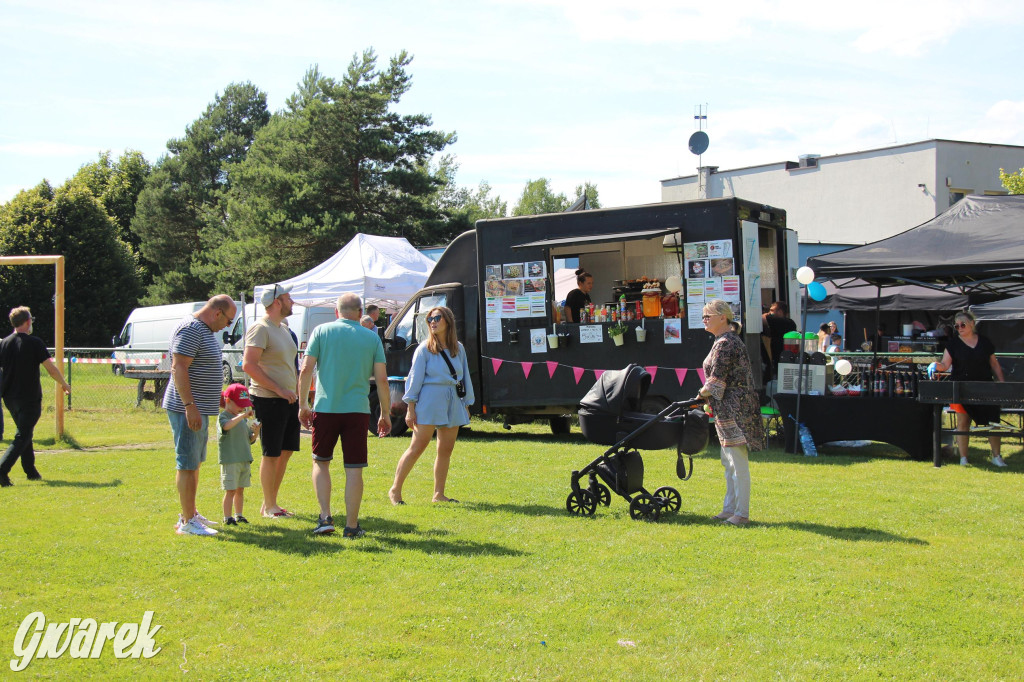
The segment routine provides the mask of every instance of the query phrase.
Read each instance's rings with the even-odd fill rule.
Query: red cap
[[[251,407],[252,403],[247,390],[242,384],[235,383],[228,386],[222,393],[222,397],[225,401],[229,400],[242,407]]]

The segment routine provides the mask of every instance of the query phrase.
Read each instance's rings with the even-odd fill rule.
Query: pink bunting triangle
[[[525,362],[521,364],[524,373],[524,377],[528,379],[531,369],[532,371],[533,362]]]
[[[685,368],[675,368],[675,371],[680,387],[683,383],[688,370]]]
[[[558,363],[553,361],[546,361],[547,368],[549,373],[549,378],[552,378],[555,371],[557,369]]]
[[[605,372],[605,370],[601,370],[595,369],[594,371],[596,379],[600,379],[601,375]]]
[[[657,366],[646,366],[645,369],[651,376],[652,384],[654,380],[655,380],[658,368]]]
[[[701,368],[697,368],[696,370],[703,386],[707,381],[705,373],[703,369]]]
[[[578,384],[583,375],[585,370],[579,367],[572,367],[575,379],[576,384]]]
[[[492,358],[492,366],[494,374],[496,375],[503,362],[501,359],[496,358]]]

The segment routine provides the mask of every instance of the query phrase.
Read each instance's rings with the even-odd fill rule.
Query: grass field
[[[149,408],[93,411],[83,408],[68,414],[68,430],[77,451],[54,439],[45,414],[40,425],[42,482],[27,482],[16,467],[13,487],[0,490],[0,651],[11,654],[17,629],[27,614],[40,610],[51,623],[86,618],[134,623],[153,610],[159,654],[149,660],[115,659],[109,644],[100,659],[37,659],[21,674],[47,678],[226,679],[818,679],[1024,679],[1024,527],[1023,456],[1018,445],[1006,445],[1007,471],[984,466],[983,442],[978,440],[971,469],[909,461],[882,446],[806,459],[772,450],[752,455],[752,526],[740,529],[713,524],[725,487],[717,454],[708,451],[696,459],[696,472],[689,482],[675,481],[673,452],[645,453],[647,488],[673,483],[684,494],[681,512],[654,524],[632,521],[621,497],[591,518],[571,517],[564,510],[570,472],[590,462],[602,449],[574,436],[556,440],[538,425],[503,432],[498,424],[476,421],[457,446],[448,489],[460,505],[430,505],[432,456],[426,454],[407,482],[405,507],[391,507],[385,494],[407,438],[372,441],[361,522],[369,534],[358,541],[310,536],[317,510],[310,480],[308,435],[285,480],[280,500],[298,515],[281,521],[257,519],[259,486],[249,489],[245,508],[252,523],[208,539],[175,535],[176,504],[169,430],[163,413]],[[220,498],[215,460],[202,471],[198,505],[209,518],[219,518]],[[336,470],[335,511],[342,510],[341,469]]]

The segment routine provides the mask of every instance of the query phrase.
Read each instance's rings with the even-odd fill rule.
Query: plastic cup
[[[559,341],[559,338],[557,334],[548,334],[547,338],[550,349],[557,349]]]

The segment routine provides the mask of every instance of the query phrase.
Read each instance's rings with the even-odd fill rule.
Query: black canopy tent
[[[968,305],[968,297],[963,294],[910,284],[887,286],[880,297],[878,286],[858,278],[848,280],[828,281],[823,284],[826,290],[826,298],[821,301],[809,300],[807,308],[808,312],[826,312],[834,309],[844,311],[873,311],[877,308],[888,311],[924,311],[928,310],[949,311],[961,309]]]
[[[808,263],[818,277],[832,280],[841,289],[843,279],[859,278],[879,288],[912,284],[939,290],[962,293],[1024,294],[1024,196],[972,196],[965,198],[931,220],[887,239],[811,258]]]

